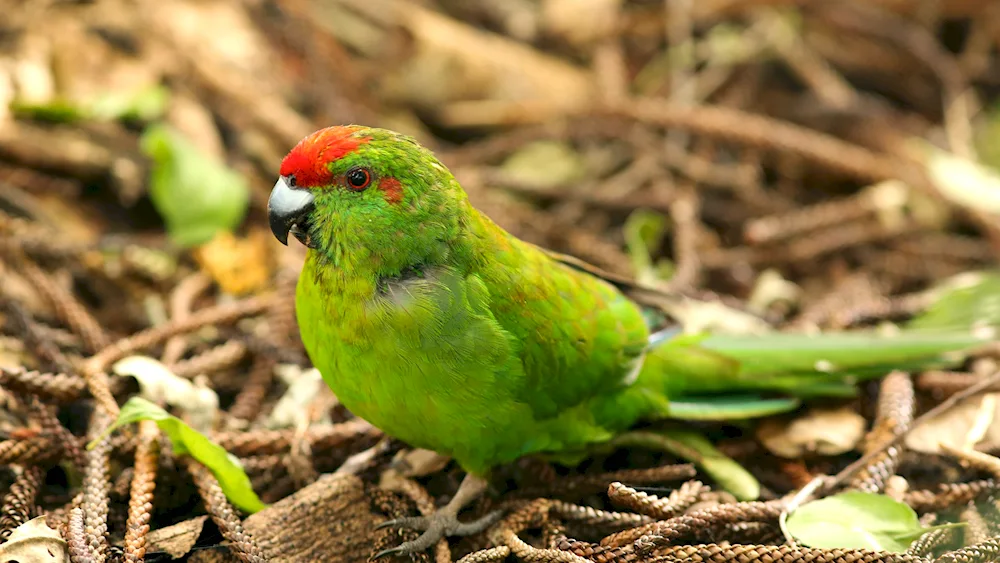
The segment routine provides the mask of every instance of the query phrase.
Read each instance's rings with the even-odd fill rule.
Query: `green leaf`
[[[523,146],[506,159],[501,168],[508,178],[534,187],[546,189],[574,183],[586,175],[586,164],[578,153],[567,143],[555,141],[537,141]]]
[[[665,234],[667,226],[666,220],[662,214],[643,209],[638,209],[629,215],[623,228],[627,251],[632,264],[636,279],[640,284],[652,284],[667,279],[672,275],[671,268],[668,262],[663,260],[653,263],[652,251]]]
[[[885,495],[855,491],[835,495],[804,504],[789,515],[787,522],[787,530],[798,541],[809,547],[820,548],[864,549],[903,553],[914,540],[927,530],[921,526],[916,513],[908,506]]]
[[[917,330],[972,329],[978,327],[1000,327],[1000,271],[984,271],[982,272],[968,272],[949,278],[930,290],[929,294],[935,296],[934,301],[923,313],[910,320],[906,325],[907,329]]]
[[[249,190],[244,178],[220,162],[206,155],[178,132],[167,125],[155,124],[146,129],[141,140],[141,148],[153,161],[150,179],[150,195],[153,203],[164,219],[169,235],[177,245],[188,247],[202,244],[210,240],[220,231],[233,231],[242,221],[249,205]]]
[[[25,102],[14,100],[10,105],[10,109],[16,116],[37,121],[53,123],[72,123],[89,119],[89,114],[84,106],[62,99],[54,99],[46,102]]]
[[[721,452],[705,437],[697,432],[676,430],[671,430],[663,433],[670,439],[674,440],[695,451],[700,455],[700,459],[692,460],[721,487],[742,501],[756,500],[760,495],[760,484],[753,475],[734,460],[726,456]]]
[[[238,460],[223,448],[155,404],[139,397],[132,397],[122,406],[118,419],[106,430],[105,435],[125,425],[142,420],[152,420],[170,439],[175,453],[179,455],[188,454],[208,468],[216,478],[227,498],[237,507],[248,513],[254,513],[266,507],[253,490],[249,480]]]
[[[169,102],[170,92],[165,86],[157,84],[137,91],[121,93],[108,93],[94,100],[89,106],[90,113],[93,118],[101,120],[109,120],[130,119],[144,121],[150,121],[160,118],[165,112]]]
[[[164,86],[158,84],[149,87],[129,92],[116,92],[105,94],[95,99],[87,101],[79,101],[57,98],[42,103],[14,101],[10,107],[17,115],[32,119],[57,123],[71,123],[81,121],[109,121],[128,119],[151,121],[163,115],[169,101],[169,90]]]
[[[760,485],[756,478],[736,462],[719,451],[707,438],[696,432],[672,429],[654,431],[632,431],[618,435],[607,444],[612,447],[635,447],[669,452],[698,466],[721,487],[741,500],[756,500],[760,493]]]
[[[913,154],[922,160],[929,178],[942,196],[951,202],[963,207],[991,214],[1000,214],[1000,171],[977,162],[938,148],[923,139],[914,139],[910,141],[914,149]]]
[[[993,103],[982,112],[974,125],[975,129],[974,141],[975,145],[975,151],[980,161],[996,170],[1000,170],[1000,104]]]

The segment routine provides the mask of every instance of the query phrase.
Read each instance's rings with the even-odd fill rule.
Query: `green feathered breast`
[[[357,415],[410,444],[453,456],[466,471],[482,475],[491,467],[533,452],[572,449],[610,438],[610,429],[595,414],[594,406],[622,393],[637,375],[648,333],[640,309],[607,282],[554,261],[534,246],[518,241],[468,206],[460,224],[465,251],[450,254],[455,260],[412,268],[395,277],[374,279],[369,276],[333,275],[323,257],[311,251],[301,275],[297,295],[300,330],[311,358],[344,405]]]

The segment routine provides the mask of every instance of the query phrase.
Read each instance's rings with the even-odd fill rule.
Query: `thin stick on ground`
[[[183,461],[197,488],[212,519],[222,534],[229,542],[230,551],[244,563],[266,563],[267,559],[263,552],[243,526],[235,510],[226,497],[216,479],[206,467],[189,457],[185,457]]]
[[[73,294],[63,288],[48,274],[32,262],[26,259],[15,260],[22,275],[48,299],[63,322],[77,334],[83,341],[88,351],[95,352],[105,347],[110,343],[110,339],[99,323]]]
[[[676,516],[694,504],[702,493],[709,489],[700,481],[694,480],[683,483],[678,489],[671,492],[667,498],[662,498],[642,492],[618,482],[612,483],[608,490],[609,499],[614,503],[656,519],[666,519]]]
[[[111,448],[108,436],[103,436],[87,454],[87,464],[83,481],[83,499],[82,506],[84,518],[84,536],[91,553],[97,563],[103,563],[107,560],[108,546],[108,519],[110,482],[110,461],[109,457]],[[100,436],[109,423],[108,417],[99,410],[95,410],[91,418],[90,431],[92,439]]]
[[[3,499],[0,511],[0,542],[5,541],[16,527],[26,522],[31,518],[34,511],[35,500],[40,486],[44,477],[44,473],[40,467],[36,466],[18,468],[19,473]]]
[[[109,365],[131,353],[163,342],[176,335],[187,333],[209,325],[222,324],[234,322],[244,317],[260,313],[270,305],[271,296],[255,296],[233,304],[216,306],[199,311],[183,319],[147,329],[120,340],[104,348],[86,360],[83,371],[89,390],[105,411],[114,418],[118,416],[119,408],[110,390],[106,371]]]
[[[157,467],[159,455],[159,430],[154,421],[145,420],[139,422],[139,442],[135,455],[134,473],[131,485],[128,513],[124,543],[124,558],[127,563],[142,563],[145,559],[147,540],[153,508],[152,503],[156,482]]]
[[[194,331],[206,326],[232,323],[242,318],[260,313],[268,308],[273,297],[266,295],[248,298],[235,303],[215,306],[201,310],[184,319],[150,328],[122,339],[106,347],[86,361],[84,372],[100,372],[106,370],[109,365],[131,353],[159,344],[176,335]]]
[[[867,466],[889,448],[899,444],[916,428],[928,421],[953,408],[965,399],[987,390],[1000,382],[1000,370],[992,375],[983,379],[976,384],[961,391],[949,397],[919,417],[905,430],[876,447],[835,475],[825,486],[829,490],[839,485],[852,477]]]
[[[97,560],[92,551],[85,537],[84,513],[81,507],[73,508],[70,514],[67,536],[67,540],[70,556],[71,563],[96,563]]]
[[[192,306],[196,298],[211,287],[212,279],[203,272],[199,271],[181,280],[174,288],[170,296],[170,319],[176,322],[189,317],[192,312]],[[185,351],[186,345],[185,339],[181,336],[173,336],[165,344],[161,359],[164,364],[172,364],[180,360]]]
[[[41,399],[56,401],[60,403],[69,403],[77,399],[86,387],[86,381],[78,376],[59,373],[48,373],[18,368],[0,367],[0,386],[21,393],[36,396]]]
[[[869,446],[873,446],[906,430],[912,424],[916,401],[912,380],[909,374],[899,371],[894,371],[885,377],[881,383],[875,425],[869,436]],[[854,487],[866,492],[877,493],[882,491],[891,477],[895,474],[900,454],[900,447],[894,445],[885,449],[880,457],[860,471],[853,479]]]
[[[79,471],[83,471],[87,464],[85,455],[77,437],[59,421],[56,408],[43,402],[35,396],[31,396],[28,402],[29,410],[37,421],[45,434],[54,437],[67,458],[72,462]]]
[[[252,422],[260,415],[260,411],[274,378],[274,370],[275,364],[274,360],[264,357],[258,357],[252,365],[245,385],[236,397],[228,414],[233,418],[248,422]]]

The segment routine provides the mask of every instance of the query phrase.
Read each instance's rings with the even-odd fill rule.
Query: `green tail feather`
[[[884,335],[871,331],[809,335],[789,333],[737,336],[730,335],[688,336],[676,337],[651,350],[640,375],[639,386],[649,390],[660,389],[669,399],[667,410],[658,414],[675,418],[696,419],[712,419],[751,418],[795,409],[802,398],[823,397],[849,397],[854,395],[857,382],[882,376],[894,369],[915,370],[956,366],[963,362],[969,349],[987,341],[967,331],[935,332],[920,330]]]

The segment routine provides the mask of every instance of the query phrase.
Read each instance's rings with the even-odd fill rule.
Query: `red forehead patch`
[[[370,141],[368,137],[355,138],[351,134],[363,128],[356,126],[334,126],[317,131],[303,139],[285,156],[280,167],[280,175],[285,176],[294,175],[296,186],[305,188],[331,184],[332,179],[328,168],[329,164],[353,152],[361,145]]]

